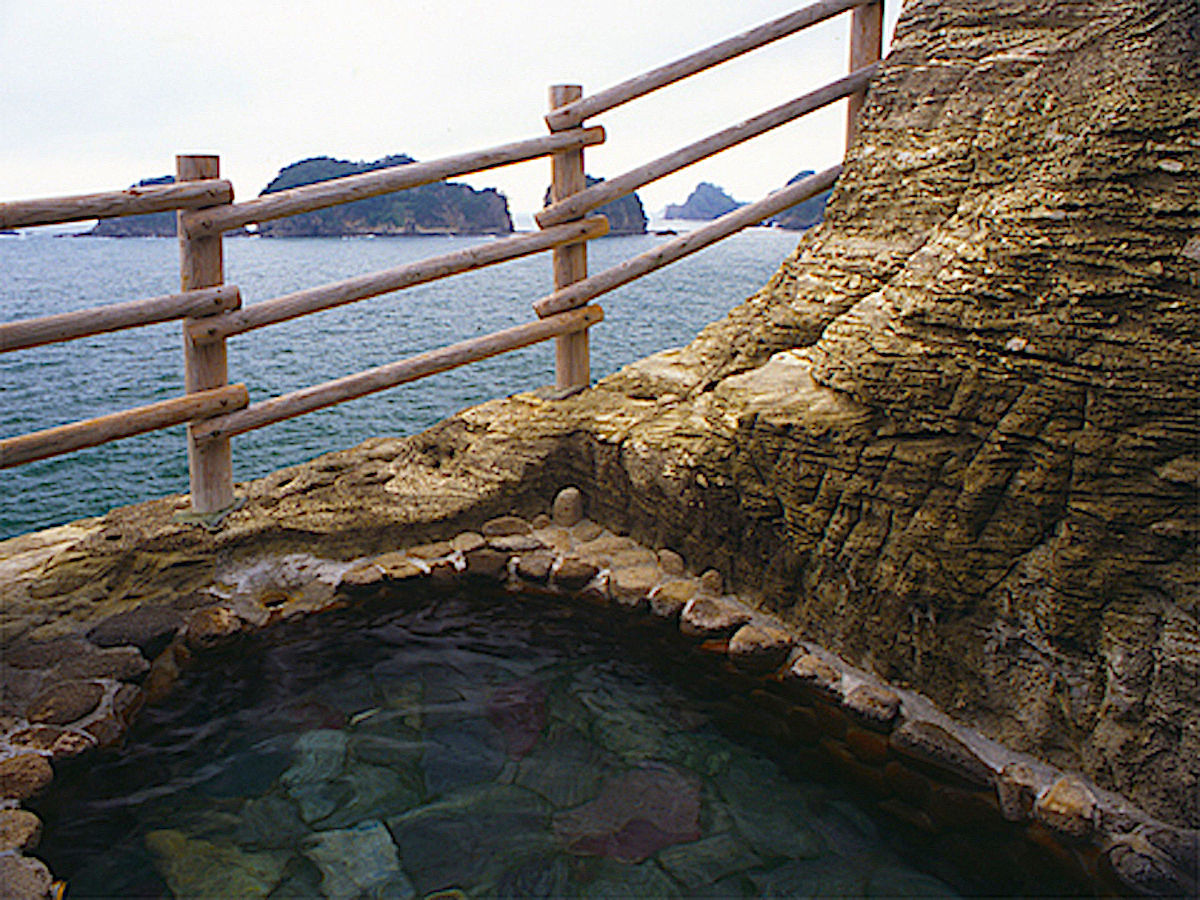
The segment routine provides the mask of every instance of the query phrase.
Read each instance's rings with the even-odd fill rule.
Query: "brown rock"
[[[935,834],[939,833],[939,827],[929,815],[921,809],[916,808],[897,797],[892,797],[881,801],[877,805],[880,810],[928,834]]]
[[[38,695],[30,704],[26,714],[30,722],[54,725],[64,725],[83,718],[95,710],[104,695],[104,688],[101,684],[90,681],[72,681],[57,684]]]
[[[612,571],[609,584],[612,597],[620,606],[631,609],[641,609],[646,607],[648,595],[662,580],[663,572],[655,565],[616,569]]]
[[[571,535],[577,542],[588,542],[594,540],[603,532],[603,528],[595,522],[585,519],[570,528]]]
[[[552,511],[552,520],[554,524],[565,527],[574,526],[582,520],[584,515],[584,505],[582,493],[575,487],[566,487],[559,491],[553,502]]]
[[[481,534],[471,531],[461,533],[453,538],[450,542],[453,549],[464,553],[477,549],[486,545],[487,541]]]
[[[898,715],[901,707],[900,697],[887,689],[872,684],[859,684],[845,696],[844,705],[861,720],[869,725],[880,728],[888,728]]]
[[[545,528],[553,523],[553,522],[550,516],[544,513],[539,513],[530,520],[530,524],[535,531]]]
[[[713,595],[719,595],[723,593],[724,585],[724,579],[720,572],[714,569],[707,569],[700,577],[700,588],[706,593]]]
[[[22,801],[36,794],[53,780],[53,771],[48,761],[39,754],[23,753],[0,761],[0,797]]]
[[[85,732],[71,731],[64,731],[54,742],[50,749],[51,755],[55,760],[75,757],[96,746],[96,742],[92,735]]]
[[[204,647],[211,646],[238,633],[242,628],[242,621],[230,608],[218,605],[214,605],[196,610],[187,617],[186,636],[187,643],[193,647]]]
[[[20,669],[45,669],[52,668],[62,662],[71,658],[93,652],[94,648],[81,638],[69,636],[43,642],[27,642],[5,649],[2,659],[5,665]]]
[[[143,690],[135,685],[123,684],[116,691],[112,700],[112,711],[129,724],[146,703],[146,696]]]
[[[42,831],[42,821],[34,814],[24,809],[2,809],[0,813],[0,852],[32,850],[38,845]]]
[[[555,561],[555,555],[549,551],[542,550],[524,554],[519,557],[517,565],[517,573],[522,579],[536,583],[543,584],[548,580],[551,569]]]
[[[456,548],[448,541],[441,541],[414,546],[403,551],[395,552],[421,560],[431,560],[444,558],[452,554]],[[385,554],[389,557],[393,554]]]
[[[1031,816],[1038,786],[1035,774],[1028,766],[1022,763],[1010,763],[1004,767],[997,777],[995,788],[1000,809],[1006,820],[1014,822],[1025,821]]]
[[[1096,810],[1096,799],[1090,788],[1078,779],[1068,775],[1061,778],[1038,796],[1033,807],[1033,814],[1036,819],[1060,834],[1075,838],[1084,838],[1093,830]]]
[[[436,551],[442,549],[442,546],[425,545],[434,555],[427,558],[421,557],[412,558],[406,553],[401,551],[385,554],[377,558],[375,562],[381,569],[384,577],[393,583],[423,576],[426,572],[414,559],[421,559],[425,561],[444,558],[445,554],[437,554]]]
[[[466,574],[473,577],[495,580],[500,580],[504,578],[510,554],[486,547],[481,547],[466,553]]]
[[[116,680],[134,679],[148,671],[150,664],[136,646],[119,646],[84,654],[61,663],[55,670],[55,675],[62,678],[77,679],[102,678]]]
[[[993,794],[989,792],[964,790],[944,785],[935,785],[925,805],[926,811],[944,828],[953,830],[973,827],[994,829],[1004,825],[1005,821]]]
[[[763,674],[778,670],[785,662],[796,640],[791,634],[781,628],[769,625],[746,624],[735,632],[729,643],[728,652],[730,660],[741,670],[756,674]]]
[[[531,524],[526,520],[520,517],[512,515],[507,515],[492,519],[484,523],[481,532],[484,537],[490,538],[530,534],[532,530]]]
[[[657,618],[672,620],[678,618],[685,604],[695,596],[698,586],[696,579],[679,579],[662,583],[653,593],[650,598],[650,611]]]
[[[184,626],[184,618],[176,609],[158,605],[142,605],[105,619],[88,633],[88,639],[98,647],[135,646],[149,657],[156,656]]]
[[[488,545],[495,550],[508,553],[523,553],[544,548],[544,544],[530,534],[517,534],[488,538]]]
[[[847,747],[854,756],[865,763],[875,765],[884,763],[890,756],[890,746],[886,737],[874,731],[856,727],[848,727],[844,739]]]
[[[683,557],[675,551],[664,548],[657,551],[658,562],[660,566],[667,575],[679,577],[684,576],[686,571]]]
[[[0,856],[0,887],[6,900],[47,900],[50,896],[53,877],[45,864],[35,858],[17,855]]]
[[[752,618],[752,611],[739,602],[731,598],[704,596],[697,596],[688,602],[682,610],[680,620],[680,631],[688,636],[706,639],[730,636],[739,628]]]
[[[7,738],[8,742],[14,749],[27,750],[48,751],[59,737],[66,732],[62,727],[48,725],[35,725],[11,733]]]
[[[800,685],[820,696],[841,701],[840,687],[843,676],[840,671],[814,654],[804,653],[795,659],[785,674],[785,681]]]
[[[592,580],[600,570],[593,564],[574,557],[563,558],[553,573],[553,582],[564,590],[571,591],[580,590]]]
[[[895,749],[906,756],[946,773],[957,776],[974,785],[990,787],[994,780],[994,774],[990,767],[969,747],[961,740],[936,723],[920,720],[906,722],[892,733],[890,740]]]
[[[117,715],[111,713],[90,722],[83,728],[96,740],[96,746],[101,749],[112,746],[123,737],[127,729],[127,724]]]
[[[1114,842],[1105,852],[1105,859],[1109,867],[1125,886],[1139,896],[1184,897],[1196,897],[1200,874],[1195,867],[1198,856],[1186,863],[1187,868],[1177,867],[1153,846],[1133,835],[1127,835]]]
[[[381,583],[385,577],[382,567],[372,560],[358,564],[344,573],[338,585],[339,589],[347,589],[352,591]]]

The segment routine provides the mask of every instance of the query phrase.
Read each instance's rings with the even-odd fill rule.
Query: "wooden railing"
[[[0,229],[62,223],[176,210],[180,245],[181,293],[0,325],[0,353],[176,319],[183,320],[185,396],[0,441],[0,469],[187,422],[191,504],[196,515],[218,515],[235,504],[230,437],[283,420],[548,339],[556,339],[556,387],[564,396],[590,383],[588,329],[603,320],[603,311],[590,300],[766,219],[833,186],[842,167],[829,168],[589,278],[586,243],[608,232],[607,220],[586,214],[643,186],[843,98],[848,98],[847,143],[852,138],[868,82],[876,72],[882,49],[882,0],[824,0],[588,97],[575,85],[556,85],[550,90],[549,135],[429,162],[415,163],[298,187],[236,204],[231,184],[220,178],[217,156],[178,156],[175,184],[105,193],[0,204]],[[551,203],[535,217],[540,230],[244,306],[238,287],[224,284],[222,234],[242,227],[548,156],[552,161]],[[552,251],[555,292],[534,302],[535,321],[253,404],[244,385],[228,383],[226,339],[253,329],[547,250]],[[583,126],[592,117],[847,11],[851,11],[850,73],[842,79],[588,189],[585,182],[584,148],[605,142],[604,128]]]

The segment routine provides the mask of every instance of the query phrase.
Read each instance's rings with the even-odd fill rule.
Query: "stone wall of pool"
[[[584,517],[584,498],[575,487],[561,490],[544,512],[532,516],[500,515],[439,541],[398,545],[367,557],[339,559],[292,553],[230,557],[206,584],[160,594],[101,618],[84,609],[56,618],[51,632],[30,630],[4,646],[0,763],[0,879],[12,897],[50,897],[54,876],[36,854],[42,823],[21,804],[45,789],[63,761],[117,745],[141,707],[167,696],[180,673],[207,649],[282,621],[401,594],[406,587],[467,582],[608,609],[612,615],[686,643],[747,701],[741,723],[762,736],[798,749],[815,773],[849,783],[875,811],[925,835],[960,834],[972,844],[973,866],[1030,865],[1053,870],[1056,883],[1074,884],[1083,892],[1194,894],[1197,833],[1165,824],[1083,778],[1007,748],[959,725],[917,693],[884,682],[798,635],[752,597],[729,593],[716,569],[691,572],[679,552],[650,548]],[[3,563],[10,572],[45,557],[56,535],[46,534],[10,543]],[[1014,837],[1026,850],[1013,855]]]

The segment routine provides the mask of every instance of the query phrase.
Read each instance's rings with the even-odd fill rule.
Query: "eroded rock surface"
[[[760,604],[807,638],[929,697],[998,741],[1089,777],[1175,825],[1200,826],[1200,561],[1197,557],[1200,252],[1199,8],[1193,0],[1056,0],[917,0],[907,5],[888,60],[871,91],[862,128],[821,227],[809,233],[768,286],[682,349],[662,352],[565,401],[525,394],[477,406],[410,440],[379,438],[241,487],[248,501],[215,535],[172,520],[185,501],[169,498],[0,545],[0,638],[42,641],[99,627],[156,599],[195,622],[219,600],[209,587],[258,554],[310,553],[349,560],[390,550],[396,538],[439,542],[495,516],[545,514],[543,498],[572,483],[588,498],[588,518],[722,572],[727,590],[756,593]],[[269,619],[276,607],[262,599],[238,614]],[[581,559],[576,575],[585,583],[599,568]]]

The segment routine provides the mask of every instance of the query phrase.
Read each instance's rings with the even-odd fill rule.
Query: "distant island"
[[[765,223],[772,226],[792,230],[805,230],[820,223],[823,219],[823,213],[831,192],[828,190],[785,210]],[[789,185],[814,174],[810,169],[801,172],[788,181]]]
[[[441,234],[445,235],[506,234],[514,231],[507,200],[499,191],[491,188],[477,190],[462,183],[440,182],[264,223],[259,228],[258,234],[268,237],[292,237]],[[399,153],[371,162],[350,162],[325,156],[306,159],[286,167],[269,183],[260,196],[304,185],[411,163],[416,160]]]
[[[597,208],[592,214],[605,216],[609,221],[609,236],[646,234],[648,220],[640,196],[635,192]],[[587,175],[586,180],[587,188],[600,183],[605,179]],[[550,188],[547,188],[544,197],[544,205],[550,205]]]
[[[331,237],[375,235],[468,234],[507,234],[514,230],[506,198],[494,189],[476,190],[465,184],[440,182],[261,224],[257,233],[267,237]],[[305,159],[283,168],[260,195],[336,178],[415,162],[412,157],[398,153],[372,162],[352,162],[324,156]],[[102,220],[82,236],[103,237],[176,237],[176,214],[172,211]],[[171,184],[176,180],[171,175],[141,180],[135,187]]]
[[[735,200],[720,187],[708,182],[700,182],[683,204],[669,204],[665,209],[665,219],[694,220],[712,220],[746,205]]]
[[[670,204],[665,208],[664,218],[668,219],[705,221],[714,219],[747,205],[732,198],[723,188],[708,182],[700,182],[683,204]],[[826,191],[786,210],[762,224],[791,230],[804,230],[822,222],[825,205],[830,195],[830,191]],[[805,170],[788,181],[789,185],[813,174],[812,170]]]

